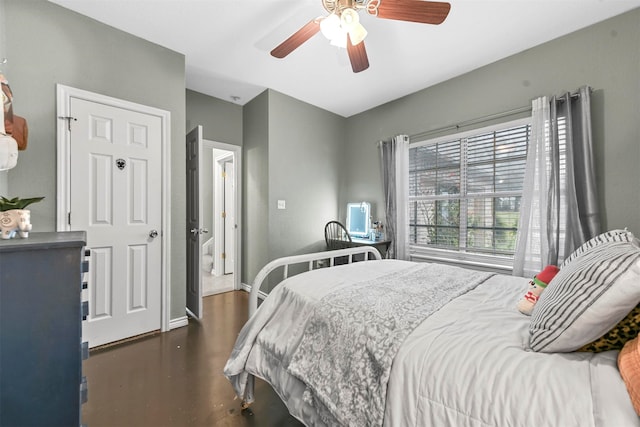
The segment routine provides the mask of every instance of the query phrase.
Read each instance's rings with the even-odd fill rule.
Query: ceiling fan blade
[[[369,66],[369,64],[364,42],[364,40],[354,46],[351,42],[350,36],[347,36],[347,50],[348,54],[352,67],[353,72],[356,73],[366,70]]]
[[[285,57],[313,36],[320,31],[320,19],[314,19],[306,24],[283,42],[271,51],[271,55],[277,58],[283,58]]]
[[[405,21],[438,25],[446,19],[451,7],[450,3],[444,2],[435,2],[419,0],[380,0],[377,9],[377,16],[381,18]]]

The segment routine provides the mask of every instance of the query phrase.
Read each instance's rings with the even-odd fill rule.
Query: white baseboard
[[[170,320],[169,325],[169,330],[172,330],[181,327],[188,326],[188,318],[185,314],[185,316],[179,318],[173,319]]]
[[[242,283],[241,282],[240,289],[250,293],[253,286]],[[264,300],[268,295],[268,294],[262,291],[259,291],[258,294],[258,298]]]
[[[185,315],[181,317],[169,320],[169,330],[171,330],[182,327],[188,326],[188,316]],[[248,292],[252,291],[251,290],[251,286],[241,282],[240,286],[241,290]],[[269,295],[262,291],[259,291],[258,298],[263,300]]]

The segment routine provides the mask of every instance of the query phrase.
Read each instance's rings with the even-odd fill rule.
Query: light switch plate
[[[286,209],[286,201],[284,200],[278,200],[277,203],[277,209]]]

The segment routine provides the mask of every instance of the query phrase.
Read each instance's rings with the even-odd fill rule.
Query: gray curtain
[[[564,102],[560,102],[558,114],[566,116],[567,128],[567,176],[570,183],[567,193],[567,232],[565,243],[564,253],[559,254],[558,258],[566,258],[581,244],[600,233],[601,229],[593,149],[591,118],[590,88],[585,86],[580,89],[577,97],[572,97],[568,94],[564,94]],[[573,181],[568,178],[573,176]]]
[[[405,135],[398,135],[389,141],[379,142],[382,167],[383,195],[384,193],[386,222],[385,227],[386,238],[391,241],[388,252],[388,258],[407,259],[408,255],[408,241],[407,205],[406,200],[408,189],[408,151],[409,137]]]
[[[393,138],[391,141],[382,141],[379,143],[382,162],[382,170],[383,192],[385,204],[385,228],[386,238],[391,241],[387,254],[388,258],[396,258],[397,250],[396,227],[397,219],[397,208],[396,181],[396,142]]]
[[[535,275],[547,265],[557,265],[582,243],[600,233],[600,221],[593,154],[593,145],[591,127],[590,100],[591,89],[585,85],[574,95],[567,93],[558,97],[542,97],[533,101],[531,139],[528,150],[517,243],[514,259],[514,275],[527,276]],[[560,173],[563,160],[565,164],[565,174]],[[560,144],[564,138],[566,144]]]

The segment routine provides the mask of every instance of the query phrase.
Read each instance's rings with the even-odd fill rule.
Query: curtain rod
[[[423,138],[430,135],[452,130],[457,130],[464,127],[510,116],[523,113],[530,112],[533,108],[529,105],[498,113],[488,115],[460,122],[456,124],[442,127],[426,131],[409,136],[410,140]],[[575,98],[580,96],[579,92],[569,93],[571,98]],[[561,97],[556,97],[557,101],[563,102],[565,100]],[[589,88],[591,93],[592,88]]]
[[[492,120],[506,117],[531,111],[532,107],[530,105],[521,107],[499,113],[496,113],[460,122],[456,124],[438,128],[412,135],[410,135],[410,139],[421,138],[434,134],[450,130],[457,130],[463,127],[481,123]]]

